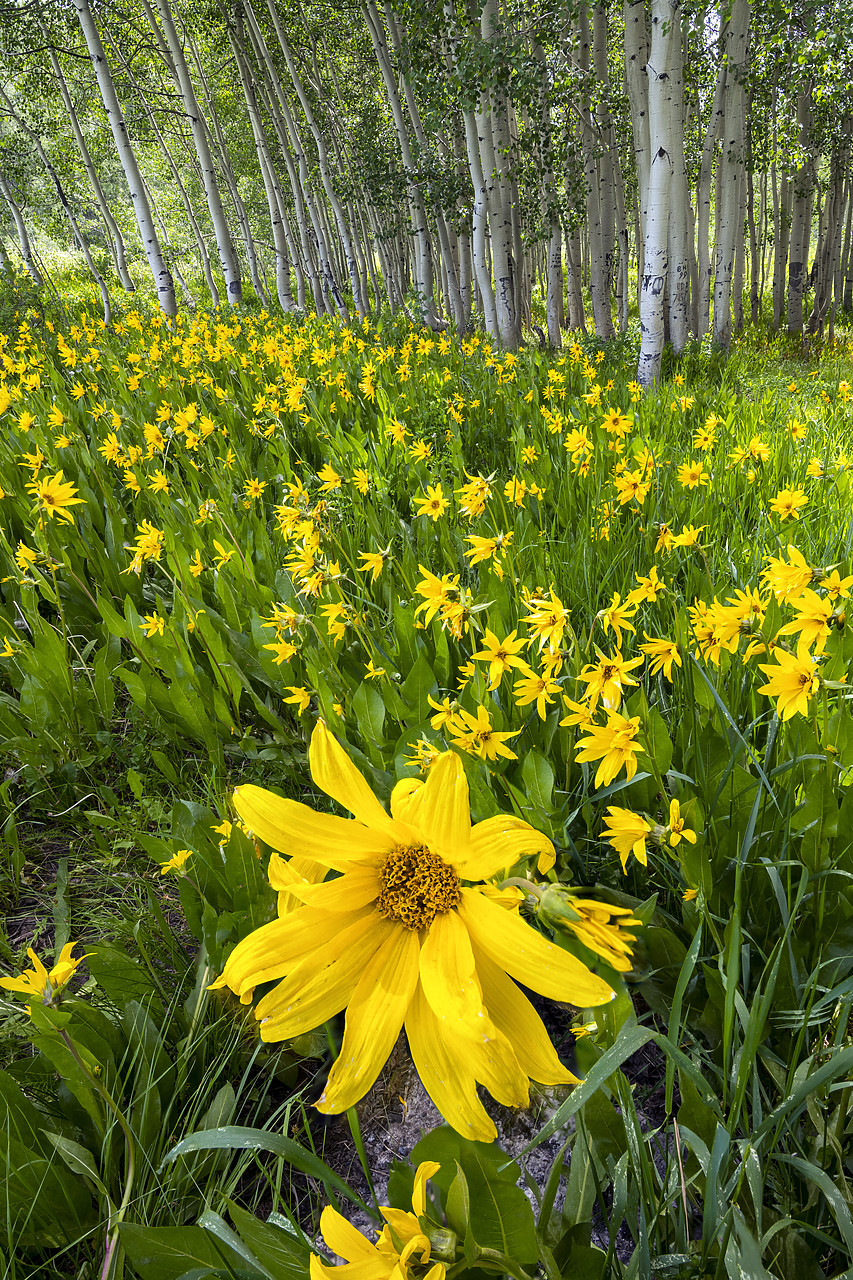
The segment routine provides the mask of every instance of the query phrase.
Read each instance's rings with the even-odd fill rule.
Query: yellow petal
[[[339,1266],[325,1266],[319,1258],[312,1254],[310,1258],[310,1280],[390,1280],[394,1268],[377,1252],[377,1257]]]
[[[475,943],[495,964],[524,985],[549,998],[585,1007],[608,1003],[613,997],[612,989],[570,953],[546,940],[519,916],[500,907],[476,889],[463,889],[459,912]]]
[[[419,1164],[415,1175],[412,1200],[412,1207],[414,1215],[418,1218],[426,1214],[426,1182],[440,1170],[440,1163],[433,1161],[424,1161]]]
[[[550,867],[555,862],[555,851],[552,842],[526,822],[510,814],[499,814],[478,823],[470,831],[469,855],[464,862],[457,864],[458,873],[465,879],[471,881],[487,880],[513,865],[520,860],[535,854],[545,854]]]
[[[238,996],[259,984],[280,978],[291,969],[307,954],[322,946],[322,940],[328,930],[343,930],[356,920],[373,914],[369,907],[358,911],[331,916],[327,912],[310,907],[303,907],[297,911],[260,927],[240,942],[228,958],[221,976],[211,986],[211,990],[227,986]]]
[[[282,858],[274,849],[271,855],[267,875],[271,887],[278,891],[289,889],[293,884],[309,883],[313,884],[321,882],[327,874],[328,868],[313,859],[299,856],[287,858]]]
[[[530,1078],[540,1083],[551,1085],[578,1082],[577,1078],[561,1063],[543,1023],[530,1003],[515,982],[481,952],[476,950],[475,955],[478,973],[482,983],[485,1003],[491,1018],[511,1043],[520,1067]]]
[[[390,802],[391,813],[393,818],[408,824],[417,825],[417,819],[418,801],[422,794],[424,784],[422,780],[417,778],[405,778],[396,783],[391,793]]]
[[[332,1252],[349,1262],[377,1258],[377,1249],[351,1223],[331,1206],[326,1206],[321,1213],[320,1230],[324,1241]]]
[[[492,1142],[497,1136],[496,1128],[484,1109],[477,1095],[475,1077],[458,1060],[451,1047],[443,1038],[440,1025],[434,1015],[419,984],[414,997],[405,1024],[412,1058],[425,1089],[444,1119],[459,1133],[474,1140]]]
[[[482,990],[476,972],[469,934],[456,911],[450,911],[435,917],[424,941],[420,956],[420,976],[422,988],[435,1016],[443,1027],[446,1038],[450,1026],[472,1039],[479,1040],[491,1027],[483,1006]]]
[[[323,1094],[316,1106],[322,1113],[338,1113],[353,1105],[372,1087],[398,1038],[418,980],[419,937],[416,932],[396,925],[362,972],[347,1008],[345,1030],[340,1054],[331,1071]]]
[[[379,895],[381,887],[377,870],[374,866],[360,866],[335,879],[318,884],[297,883],[291,887],[291,892],[303,902],[328,911],[337,912],[356,910],[374,901]]]
[[[372,791],[366,780],[328,729],[321,719],[314,729],[309,746],[309,763],[312,779],[327,794],[355,816],[359,822],[380,832],[394,834],[394,823]]]
[[[394,926],[378,917],[375,912],[368,909],[368,913],[341,931],[330,936],[323,931],[315,939],[315,950],[297,965],[280,984],[261,999],[254,1012],[260,1021],[260,1035],[265,1041],[291,1038],[320,1026],[348,1004],[363,970]]]
[[[469,789],[460,758],[454,752],[445,752],[436,760],[418,797],[417,824],[428,846],[450,863],[455,864],[468,856],[468,846],[471,830]]]
[[[269,791],[249,784],[236,789],[233,794],[234,805],[241,819],[252,832],[272,848],[286,855],[306,856],[331,869],[344,870],[354,862],[382,858],[394,847],[395,840],[382,831],[370,829],[360,823],[330,814],[320,813],[301,803],[281,798]]]

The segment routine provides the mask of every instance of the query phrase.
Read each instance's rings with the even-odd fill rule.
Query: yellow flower
[[[620,856],[623,872],[627,872],[628,857],[632,853],[643,866],[647,866],[646,840],[653,830],[652,824],[641,816],[628,809],[610,805],[607,810],[607,821],[610,825],[605,827],[603,833]]]
[[[353,474],[353,482],[356,486],[358,490],[362,495],[366,495],[369,491],[370,485],[370,475],[364,468],[356,468]]]
[[[193,851],[188,849],[181,849],[176,852],[171,859],[162,864],[160,874],[163,876],[173,871],[178,871],[184,874],[183,868],[188,859],[192,856]]]
[[[629,620],[635,616],[637,609],[621,601],[620,593],[614,593],[609,606],[599,612],[596,616],[597,620],[601,621],[605,633],[612,628],[615,632],[617,645],[622,645],[622,629],[634,633],[635,629]]]
[[[666,679],[671,683],[673,662],[681,669],[682,661],[678,647],[675,643],[667,639],[650,637],[648,633],[644,632],[647,643],[640,645],[640,650],[651,659],[648,671],[649,675],[656,675],[662,671]]]
[[[497,689],[504,674],[514,667],[524,670],[529,670],[527,662],[517,655],[525,647],[526,641],[515,638],[517,634],[515,630],[502,641],[487,627],[484,636],[483,649],[471,655],[475,661],[489,662],[489,690]]]
[[[849,598],[850,589],[853,584],[853,575],[842,579],[837,569],[834,569],[822,579],[820,583],[834,603],[840,598]]]
[[[797,713],[807,715],[809,699],[820,689],[820,677],[817,673],[818,660],[811,656],[803,647],[795,655],[780,649],[775,650],[776,664],[758,664],[760,669],[769,677],[768,683],[759,688],[759,692],[778,699],[776,709],[784,722]]]
[[[418,508],[417,512],[418,516],[426,515],[431,517],[435,523],[443,514],[449,505],[448,501],[443,495],[440,482],[435,487],[427,486],[425,496],[414,499]]]
[[[78,491],[71,482],[63,482],[63,471],[59,470],[53,477],[45,477],[40,480],[29,483],[26,487],[36,500],[33,510],[41,509],[51,517],[55,514],[67,522],[74,523],[74,518],[66,508],[81,503],[85,500],[75,496]]]
[[[280,639],[273,643],[262,646],[264,650],[268,650],[272,652],[276,655],[274,659],[276,665],[279,665],[290,660],[298,650],[298,646],[282,639]]]
[[[533,596],[527,601],[528,615],[524,620],[532,633],[529,643],[532,645],[538,639],[540,652],[546,643],[552,651],[560,647],[564,631],[569,619],[569,610],[564,607],[552,588],[549,596]]]
[[[375,582],[380,575],[384,566],[385,561],[390,551],[390,547],[384,551],[378,552],[357,553],[359,558],[365,562],[359,568],[361,572],[370,572],[372,576],[371,580]]]
[[[627,673],[644,661],[641,657],[626,661],[619,652],[605,656],[598,650],[600,659],[597,665],[588,664],[582,670],[578,678],[587,685],[583,698],[590,702],[590,706],[594,709],[600,699],[607,710],[617,710],[621,703],[623,688],[627,686],[635,686],[639,683]]]
[[[426,1090],[446,1120],[466,1137],[491,1142],[497,1133],[476,1094],[479,1081],[504,1105],[525,1106],[528,1098],[528,1077],[547,1084],[572,1082],[572,1074],[560,1063],[539,1018],[512,979],[549,998],[591,1007],[612,999],[610,987],[567,952],[543,939],[516,911],[517,896],[498,895],[487,882],[521,859],[544,851],[553,862],[552,843],[526,823],[510,815],[497,815],[471,827],[468,786],[459,757],[448,751],[435,762],[426,779],[402,779],[392,791],[390,816],[321,720],[310,739],[309,761],[313,783],[354,816],[350,821],[249,785],[234,792],[234,807],[254,834],[277,851],[299,853],[342,875],[328,882],[294,887],[305,906],[261,928],[237,945],[215,987],[227,986],[244,1000],[258,984],[276,982],[255,1008],[262,1040],[276,1041],[300,1035],[347,1009],[342,1047],[317,1108],[335,1114],[355,1104],[375,1082],[404,1025],[414,1063]],[[269,877],[275,889],[281,860],[273,854]]]
[[[322,482],[320,489],[321,492],[330,492],[341,487],[341,478],[335,471],[330,464],[325,464],[323,468],[318,473],[318,477]]]
[[[675,848],[683,839],[692,844],[696,844],[697,838],[696,833],[685,826],[684,820],[681,816],[679,803],[677,799],[670,800],[669,824],[667,831],[667,837],[670,847]]]
[[[808,648],[815,644],[817,653],[822,652],[831,633],[831,621],[833,617],[833,602],[828,598],[823,598],[810,588],[806,588],[793,606],[798,616],[780,630],[779,635],[799,634],[800,638],[798,644]]]
[[[62,948],[59,958],[51,969],[47,970],[32,948],[28,948],[27,953],[33,964],[33,968],[26,970],[16,978],[4,977],[0,979],[0,988],[25,995],[41,1002],[49,1003],[67,984],[82,961],[91,953],[75,959],[71,954],[77,943],[71,941]]]
[[[656,602],[659,596],[666,591],[666,582],[658,577],[657,566],[652,566],[647,576],[636,575],[637,586],[626,598],[625,604],[635,604],[643,602]]]
[[[808,498],[804,491],[797,489],[781,489],[770,504],[770,510],[779,515],[783,521],[789,518],[799,519],[799,510],[808,503]]]
[[[383,668],[376,669],[373,661],[371,658],[365,668],[365,679],[376,679],[386,675],[386,670]]]
[[[564,933],[573,934],[586,947],[604,959],[618,972],[627,973],[633,968],[632,945],[637,936],[626,931],[628,927],[642,924],[633,915],[630,908],[617,906],[595,899],[581,898],[572,890],[560,885],[550,885],[541,894],[537,908],[537,916],[550,926]]]
[[[151,638],[155,635],[163,636],[165,628],[165,619],[155,611],[149,615],[145,615],[143,622],[143,627],[146,638]]]
[[[164,492],[168,493],[169,489],[169,481],[167,476],[163,470],[156,470],[153,474],[151,481],[148,486],[149,491],[157,493]]]
[[[312,695],[311,691],[303,687],[294,686],[290,686],[286,689],[292,696],[283,699],[284,703],[296,705],[300,714],[307,710],[310,705]]]
[[[446,1264],[436,1261],[431,1267],[431,1244],[421,1225],[427,1215],[426,1182],[441,1168],[437,1162],[422,1162],[416,1171],[412,1199],[412,1212],[381,1206],[380,1211],[387,1222],[374,1246],[359,1231],[331,1206],[326,1206],[321,1214],[320,1228],[325,1242],[333,1253],[345,1259],[342,1270],[349,1270],[361,1280],[412,1280],[423,1275],[423,1280],[441,1280],[446,1274]],[[337,1268],[325,1266],[315,1254],[310,1257],[310,1280],[331,1280]]]
[[[547,675],[540,675],[533,672],[515,681],[513,688],[514,703],[519,707],[523,707],[535,702],[539,719],[546,720],[546,705],[553,705],[554,697],[560,690],[559,684]]]
[[[635,740],[639,731],[639,716],[629,719],[616,712],[610,712],[605,726],[590,725],[586,730],[588,737],[578,740],[576,759],[580,762],[601,761],[594,782],[596,789],[610,784],[625,765],[628,780],[633,778],[637,769],[636,755],[645,751]]]
[[[498,758],[517,759],[517,755],[504,745],[506,741],[516,736],[521,731],[507,732],[499,732],[494,729],[488,712],[484,706],[478,705],[476,716],[461,708],[447,726],[449,735],[456,745],[470,754],[475,754],[482,759],[493,760]]]
[[[781,557],[767,556],[768,566],[762,576],[762,580],[773,592],[779,602],[790,601],[799,598],[805,588],[813,581],[819,581],[822,575],[811,568],[802,555],[793,545],[788,545],[788,562]]]

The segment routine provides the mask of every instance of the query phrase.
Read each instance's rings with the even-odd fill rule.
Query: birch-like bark
[[[641,343],[638,365],[638,380],[643,387],[658,386],[665,339],[664,304],[668,273],[669,215],[672,183],[674,142],[673,75],[678,74],[681,55],[681,43],[678,16],[679,0],[652,0],[652,33],[650,55],[647,66],[650,151],[651,157],[644,245],[644,264],[640,296]]]
[[[239,9],[236,5],[234,15],[236,25],[229,22],[228,33],[252,130],[258,161],[267,201],[276,262],[276,291],[279,303],[284,311],[293,310],[293,303],[289,279],[290,268],[286,233],[281,215],[282,202],[276,189],[277,185],[274,167],[271,160],[266,134],[260,115],[250,72],[245,59]]]
[[[177,305],[171,273],[163,255],[139,168],[128,134],[126,125],[88,0],[72,0],[86,44],[122,167],[128,184],[131,200],[161,309],[169,317],[176,315]]]
[[[631,108],[632,134],[638,185],[639,228],[638,255],[644,234],[650,166],[650,151],[648,101],[648,81],[646,70],[649,57],[649,47],[646,23],[645,0],[624,0],[623,10],[624,22],[625,78]]]
[[[727,349],[730,344],[732,331],[732,281],[738,244],[743,235],[743,179],[745,171],[745,147],[746,75],[751,7],[750,0],[734,0],[726,30],[724,45],[727,68],[725,95],[724,130],[720,161],[720,179],[721,201],[715,265],[713,331],[714,342]]]
[[[675,37],[681,44],[681,56],[673,61],[671,77],[672,107],[672,187],[669,216],[668,243],[667,317],[670,342],[676,354],[682,353],[690,337],[690,269],[691,243],[690,222],[691,216],[689,186],[684,144],[685,123],[683,66],[686,31],[679,31]]]
[[[797,104],[797,115],[800,126],[800,146],[808,158],[799,168],[791,180],[792,190],[792,207],[788,270],[787,325],[789,333],[803,333],[803,310],[810,242],[811,210],[814,186],[814,162],[811,152],[811,84],[799,93]]]
[[[50,43],[46,41],[52,68],[84,168],[107,230],[113,258],[120,283],[125,291],[134,292],[136,287],[128,269],[125,246],[121,232],[109,207],[82,131],[74,104],[55,49]]]
[[[361,284],[348,226],[332,177],[325,140],[314,114],[273,0],[267,0],[267,5],[295,92],[314,142],[322,184],[336,223],[340,245],[343,251],[356,307],[362,318],[367,315],[366,303],[362,297]],[[247,2],[247,10],[251,7]]]
[[[15,225],[21,255],[26,269],[37,286],[44,287],[44,279],[35,261],[26,225],[20,208],[12,195],[8,184],[2,172],[0,172],[0,193],[7,205]]]
[[[709,333],[712,272],[710,249],[710,227],[711,199],[716,143],[722,132],[725,112],[725,92],[727,73],[725,60],[721,59],[711,111],[704,137],[697,189],[697,266],[699,287],[697,337],[701,340]]]
[[[208,141],[208,132],[204,123],[187,62],[177,33],[168,0],[155,0],[169,57],[169,67],[177,86],[186,119],[189,124],[201,172],[202,182],[215,236],[229,304],[236,305],[242,301],[242,285],[240,267],[223,207],[213,158]],[[152,30],[157,34],[157,20],[147,0],[141,1]]]
[[[601,169],[604,164],[602,140],[599,134],[590,104],[592,89],[589,12],[586,2],[582,0],[578,10],[578,62],[584,77],[579,110],[586,194],[586,231],[589,243],[589,278],[594,323],[597,336],[606,339],[614,336],[610,300],[610,281],[608,269],[606,241],[609,237],[612,218],[612,200],[610,213],[603,205],[605,186],[600,177]]]
[[[0,86],[0,96],[10,116],[31,141],[41,162],[53,184],[62,208],[70,226],[73,238],[79,249],[89,271],[97,285],[102,299],[104,326],[108,327],[111,323],[112,310],[109,292],[105,281],[91,255],[88,241],[78,223],[56,170],[45,152],[38,135],[17,111],[2,86]]]

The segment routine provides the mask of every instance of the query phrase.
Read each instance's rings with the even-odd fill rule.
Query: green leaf
[[[364,681],[355,692],[352,703],[352,707],[364,742],[370,747],[381,748],[384,742],[385,705],[380,692],[369,681]]]
[[[534,749],[526,753],[522,765],[521,774],[526,794],[533,807],[546,815],[553,812],[553,791],[555,779],[554,771],[546,758],[539,752]]]
[[[535,1222],[532,1207],[523,1190],[510,1180],[477,1150],[467,1149],[462,1152],[461,1166],[467,1182],[470,1210],[470,1232],[478,1246],[498,1251],[514,1261],[523,1263],[534,1261],[538,1253],[535,1232]]]
[[[296,1142],[284,1136],[258,1129],[239,1126],[226,1126],[218,1129],[197,1132],[188,1136],[171,1149],[164,1158],[161,1168],[182,1156],[200,1151],[217,1150],[261,1150],[280,1156],[302,1172],[324,1184],[327,1189],[333,1188],[372,1216],[372,1212],[362,1199],[342,1178],[311,1152],[307,1151]]]
[[[244,1260],[226,1245],[216,1243],[208,1232],[197,1226],[169,1227],[150,1227],[122,1222],[119,1227],[121,1241],[126,1253],[142,1280],[179,1280],[192,1268],[202,1268],[195,1273],[200,1278],[223,1267],[223,1255],[232,1263],[238,1264]]]
[[[289,1231],[260,1220],[233,1202],[228,1201],[229,1213],[242,1239],[262,1265],[269,1269],[277,1280],[303,1280],[307,1273],[310,1250],[307,1243]]]

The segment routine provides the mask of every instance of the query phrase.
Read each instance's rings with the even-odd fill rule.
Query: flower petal
[[[312,779],[327,794],[355,816],[359,822],[380,832],[394,834],[394,822],[374,794],[366,780],[328,729],[323,721],[319,720],[312,734],[308,755]]]
[[[412,1207],[414,1215],[419,1218],[426,1214],[426,1184],[440,1169],[440,1163],[433,1161],[425,1161],[420,1163],[416,1171],[415,1175],[412,1199]]]
[[[397,842],[387,833],[335,815],[317,812],[302,803],[282,798],[267,790],[248,784],[235,789],[232,799],[241,820],[266,844],[283,854],[306,856],[329,868],[343,871],[354,862],[384,858]]]
[[[329,929],[344,930],[356,921],[374,914],[369,907],[332,916],[327,911],[309,907],[303,907],[296,911],[260,927],[239,942],[228,958],[221,976],[209,986],[211,990],[227,986],[236,994],[241,996],[259,984],[279,979],[303,959],[305,955],[322,946],[322,938]]]
[[[548,837],[537,831],[528,823],[510,814],[499,814],[478,823],[470,831],[469,854],[465,861],[456,864],[461,877],[470,881],[480,881],[489,879],[513,865],[520,860],[535,854],[546,856],[546,871],[554,864],[555,858],[554,846]]]
[[[315,1255],[310,1255],[310,1280],[391,1280],[393,1267],[377,1252],[377,1257],[337,1266],[327,1266]]]
[[[498,966],[519,982],[545,996],[581,1007],[589,1007],[609,1002],[613,997],[612,988],[569,952],[549,942],[516,914],[505,910],[477,890],[462,888],[462,900],[458,909],[475,945]]]
[[[527,1106],[529,1092],[527,1077],[522,1073],[510,1043],[489,1016],[483,1004],[482,989],[477,975],[469,934],[458,914],[453,911],[435,918],[421,951],[420,973],[422,989],[439,1024],[445,1042],[453,1044],[466,1061],[477,1080],[484,1084],[498,1101],[507,1106]]]
[[[422,780],[417,778],[405,778],[398,781],[393,788],[390,799],[390,805],[391,813],[394,819],[410,824],[417,825],[416,817],[418,801],[421,796],[424,784]]]
[[[315,933],[315,950],[301,961],[280,984],[261,999],[254,1011],[260,1025],[261,1038],[265,1041],[287,1039],[320,1026],[348,1004],[363,970],[394,926],[378,917],[374,910],[367,909],[366,915],[330,937],[325,930]]]
[[[529,1001],[513,980],[480,951],[475,951],[477,970],[482,983],[485,1003],[490,1016],[498,1028],[505,1034],[512,1046],[521,1069],[533,1080],[548,1085],[578,1083],[578,1078],[561,1063],[543,1023]]]
[[[476,1140],[490,1142],[496,1138],[497,1130],[477,1097],[475,1076],[457,1056],[442,1034],[442,1030],[419,984],[408,1013],[405,1025],[413,1061],[426,1091],[446,1121],[463,1136]]]
[[[369,1259],[379,1260],[376,1248],[344,1217],[331,1206],[326,1206],[321,1213],[320,1230],[324,1241],[331,1251],[348,1262]]]
[[[467,857],[471,827],[469,787],[460,758],[453,751],[441,754],[433,765],[417,801],[417,826],[431,849],[453,865]]]
[[[339,912],[356,910],[372,902],[380,895],[381,887],[377,870],[373,865],[357,867],[332,880],[318,884],[296,883],[289,891],[302,901],[327,911]]]
[[[325,1113],[339,1113],[355,1103],[372,1087],[398,1038],[418,980],[419,939],[417,932],[396,925],[362,972],[347,1008],[344,1036],[339,1056],[330,1073],[325,1090],[316,1108]]]

